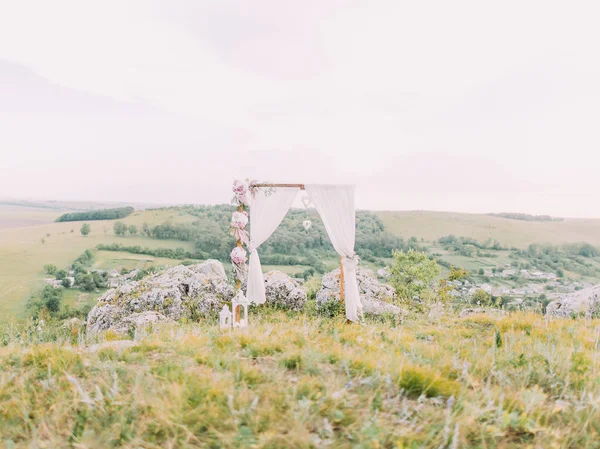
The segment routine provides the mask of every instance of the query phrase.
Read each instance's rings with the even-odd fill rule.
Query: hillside
[[[27,315],[26,304],[31,295],[39,292],[47,275],[42,268],[48,263],[65,270],[84,250],[93,250],[101,245],[102,251],[96,251],[91,269],[104,270],[141,269],[178,264],[187,259],[217,258],[227,264],[234,239],[229,235],[230,206],[202,206],[138,210],[121,220],[126,226],[134,225],[138,233],[116,236],[113,228],[115,220],[90,221],[91,233],[85,237],[80,234],[81,222],[53,223],[65,210],[63,205],[51,207],[53,203],[45,203],[36,208],[28,202],[27,206],[7,205],[0,207],[0,321],[23,320]],[[439,261],[444,271],[452,265],[468,269],[480,286],[501,292],[514,289],[514,296],[520,297],[523,291],[551,297],[584,285],[600,282],[600,257],[585,257],[559,252],[560,248],[546,249],[543,257],[535,253],[519,253],[509,247],[525,248],[533,242],[550,242],[554,245],[566,242],[586,242],[600,245],[600,220],[527,221],[482,215],[434,212],[377,212],[359,211],[357,215],[357,251],[362,258],[361,265],[377,270],[389,263],[393,249],[417,248],[425,250]],[[338,258],[330,244],[320,220],[313,209],[307,210],[291,210],[278,231],[260,248],[264,270],[277,269],[298,277],[319,276],[338,265]],[[574,281],[571,285],[536,285],[520,280],[509,280],[507,276],[490,281],[489,270],[505,270],[508,265],[516,269],[536,269],[557,274],[563,272]],[[452,248],[439,244],[438,238],[451,234],[483,243],[491,239],[500,243],[501,250],[486,246],[479,249],[470,244],[460,248]],[[80,294],[77,290],[68,290],[63,301],[67,305],[92,303],[100,292]],[[308,217],[314,224],[308,233],[300,223]],[[79,204],[79,210],[98,210],[98,205]],[[158,249],[169,249],[171,253],[157,252]]]
[[[211,322],[138,332],[135,340],[115,340],[112,334],[103,334],[98,340],[84,337],[76,326],[73,330],[49,327],[19,331],[0,328],[0,434],[6,448],[44,447],[197,448],[401,448],[405,449],[472,448],[596,448],[600,437],[598,337],[599,320],[559,320],[546,322],[543,317],[519,313],[503,318],[476,316],[461,319],[450,316],[435,324],[425,317],[411,319],[397,327],[391,321],[347,326],[339,319],[316,318],[309,313],[287,314],[253,308],[248,330],[223,332]]]
[[[485,241],[490,238],[497,240],[505,246],[523,249],[532,243],[553,244],[584,242],[600,246],[600,219],[576,219],[568,218],[561,221],[525,221],[480,214],[471,214],[448,212],[410,211],[385,211],[376,213],[382,220],[387,230],[395,234],[406,236],[414,236],[430,241],[452,234],[471,238],[480,241]]]
[[[22,319],[25,315],[25,303],[31,294],[42,287],[44,278],[48,277],[42,269],[45,264],[52,263],[61,268],[70,265],[85,249],[92,249],[102,243],[107,244],[118,243],[130,245],[142,245],[154,248],[173,248],[180,247],[193,250],[193,243],[169,240],[154,240],[136,236],[115,237],[112,227],[115,221],[90,221],[91,234],[84,238],[80,233],[81,222],[71,222],[57,223],[53,222],[60,213],[49,213],[50,222],[39,225],[0,229],[0,321],[6,321],[12,318]],[[189,220],[172,212],[158,211],[140,211],[133,214],[125,220],[129,224],[135,224],[141,226],[143,222],[159,223],[168,219],[185,222]],[[106,256],[109,267],[112,259],[140,259],[139,256],[115,253],[106,255],[100,254],[96,261],[96,267],[103,267],[101,256]],[[28,217],[32,212],[27,209],[13,216]],[[164,261],[144,256],[143,260],[151,260],[150,265]]]

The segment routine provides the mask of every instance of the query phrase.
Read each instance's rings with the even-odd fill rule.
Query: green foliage
[[[441,377],[433,371],[424,367],[408,367],[403,370],[398,380],[399,387],[402,388],[407,396],[415,399],[423,395],[429,397],[449,397],[458,393],[459,385],[455,382]]]
[[[118,236],[123,236],[127,233],[128,229],[127,225],[122,222],[118,221],[113,224],[114,233]]]
[[[37,318],[42,311],[45,310],[52,316],[56,315],[60,310],[62,298],[62,290],[54,288],[52,286],[46,285],[38,295],[31,298],[26,307],[31,310],[34,318]]]
[[[83,223],[82,227],[81,227],[80,231],[83,236],[86,236],[90,234],[91,230],[91,226],[87,223]]]
[[[344,316],[345,312],[345,306],[341,300],[335,298],[322,304],[317,307],[317,313],[324,317],[333,318],[337,317]]]
[[[90,221],[101,220],[108,220],[124,218],[131,214],[135,210],[131,207],[123,207],[121,208],[117,208],[80,212],[63,214],[55,221],[60,222],[82,221],[86,220]]]
[[[56,265],[52,264],[47,264],[43,266],[45,273],[49,275],[53,275],[56,273],[57,269]]]
[[[501,330],[496,329],[495,332],[494,337],[495,345],[497,348],[501,348],[503,346],[503,342],[502,335],[500,331]]]
[[[473,295],[471,298],[471,303],[475,305],[479,305],[483,307],[487,307],[493,305],[493,299],[491,295],[484,290],[482,289],[478,289]]]
[[[82,274],[76,275],[75,280],[75,285],[79,286],[82,290],[90,292],[96,290],[97,286],[95,282],[93,274],[89,274],[85,273],[87,274]]]
[[[62,280],[66,278],[68,274],[66,271],[66,270],[61,269],[61,270],[56,271],[55,276],[57,280]]]
[[[231,213],[236,209],[232,206],[219,205],[215,206],[186,206],[179,209],[181,214],[195,216],[193,223],[179,223],[169,220],[155,226],[144,226],[143,233],[156,239],[171,239],[195,242],[197,249],[209,255],[209,257],[224,261],[229,259],[232,243],[230,232]],[[264,258],[269,256],[294,255],[289,257],[336,257],[319,215],[313,210],[291,209],[281,224],[269,239],[261,245],[261,260],[266,264],[287,264],[275,260],[268,262]],[[413,239],[406,242],[401,238],[385,231],[381,219],[371,212],[358,211],[356,215],[356,251],[363,259],[374,261],[380,257],[391,258],[393,249],[419,248],[417,240]],[[308,218],[312,221],[312,228],[307,232],[301,223]],[[309,263],[318,272],[322,271],[313,263]]]
[[[129,234],[134,235],[136,235],[138,233],[138,229],[137,226],[133,225],[129,225],[128,230]]]
[[[304,284],[304,288],[307,294],[307,298],[310,300],[316,299],[316,293],[320,290],[321,286],[321,278],[316,276],[311,276],[306,280]]]
[[[563,277],[566,270],[580,275],[593,277],[599,275],[600,271],[597,266],[588,260],[592,258],[597,257],[600,253],[595,246],[585,243],[575,243],[558,246],[547,244],[531,244],[524,250],[520,250],[516,252],[517,255],[528,260],[530,266],[534,266],[539,270],[556,273],[559,277]]]
[[[442,237],[438,239],[438,243],[445,249],[464,256],[470,257],[481,254],[481,250],[492,250],[496,251],[506,249],[497,240],[489,239],[485,242],[481,243],[474,239],[467,237],[457,237],[453,235],[447,235],[449,236]]]
[[[191,259],[201,260],[208,259],[208,254],[198,251],[193,252],[187,251],[182,248],[170,249],[172,248],[158,248],[154,249],[138,246],[124,246],[120,244],[115,244],[107,245],[101,244],[96,247],[97,250],[109,251],[126,252],[134,254],[142,254],[157,257],[174,259],[178,260]]]
[[[428,255],[424,252],[416,251],[411,249],[407,252],[395,250],[393,253],[393,263],[388,269],[390,275],[389,282],[395,289],[400,299],[410,299],[416,296],[420,296],[430,288],[430,283],[439,275],[439,268],[435,260],[430,259]]]
[[[448,280],[452,281],[461,280],[468,278],[469,274],[468,270],[467,270],[463,268],[457,268],[452,266],[450,270],[450,272],[448,276]]]

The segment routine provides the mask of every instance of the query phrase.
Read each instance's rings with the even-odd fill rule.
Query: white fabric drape
[[[322,219],[325,228],[335,250],[343,259],[344,284],[345,294],[346,315],[349,320],[357,322],[362,314],[362,308],[356,276],[358,257],[354,251],[355,241],[355,205],[354,201],[355,187],[351,185],[305,185],[305,188]]]
[[[246,297],[252,302],[256,304],[261,304],[266,301],[264,280],[260,260],[257,251],[258,247],[274,232],[281,222],[290,208],[300,188],[291,188],[287,187],[283,188],[278,188],[267,197],[260,189],[252,200],[250,207],[250,251],[247,288]]]

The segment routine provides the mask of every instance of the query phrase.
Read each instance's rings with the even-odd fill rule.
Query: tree
[[[439,273],[439,268],[436,261],[429,258],[426,253],[411,249],[407,252],[395,250],[393,252],[393,262],[391,267],[387,267],[390,274],[389,282],[395,289],[399,297],[405,299],[410,299],[414,296],[419,296],[425,291],[429,289],[430,284]]]
[[[467,278],[469,275],[469,273],[466,269],[462,268],[456,268],[452,266],[450,269],[450,274],[449,272],[448,278],[450,281],[461,280]]]
[[[54,288],[50,286],[45,286],[41,294],[41,307],[46,309],[52,314],[59,312],[62,299],[62,291]]]
[[[86,236],[90,234],[91,230],[91,226],[87,223],[83,223],[82,227],[81,227],[80,231],[83,236]]]
[[[95,272],[92,275],[92,277],[95,287],[100,288],[106,288],[107,286],[106,279],[102,274]]]
[[[66,278],[67,276],[67,272],[64,270],[58,270],[57,272],[56,270],[55,276],[57,280],[62,280]]]
[[[485,306],[489,306],[493,305],[493,299],[491,295],[489,293],[482,289],[478,289],[473,295],[471,299],[471,303],[477,305]]]
[[[115,234],[119,236],[124,236],[127,232],[128,229],[126,224],[120,221],[116,221],[113,227],[114,231]]]
[[[129,225],[128,230],[131,235],[136,235],[138,232],[137,226],[133,225]]]
[[[44,271],[49,275],[53,275],[56,273],[57,269],[56,265],[52,264],[47,264],[45,265],[44,266]]]
[[[482,268],[480,268],[478,272],[479,275],[482,276],[485,274],[484,269]]]
[[[62,286],[66,288],[70,288],[72,286],[71,284],[71,280],[69,278],[65,277],[66,278],[63,278],[61,282],[62,282]]]
[[[92,275],[90,274],[82,274],[77,280],[77,282],[81,287],[84,291],[88,291],[90,292],[95,290],[96,288],[96,284]]]

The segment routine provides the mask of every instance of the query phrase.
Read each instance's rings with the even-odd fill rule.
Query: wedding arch
[[[273,233],[280,224],[300,191],[306,191],[309,203],[313,204],[321,218],[328,236],[335,250],[340,256],[340,297],[345,303],[346,317],[349,321],[358,322],[362,314],[362,308],[356,276],[356,271],[359,258],[355,252],[355,185],[296,184],[278,184],[249,181],[244,182],[236,180],[233,186],[234,202],[239,207],[232,217],[232,235],[237,239],[237,245],[231,253],[231,259],[237,276],[236,289],[241,296],[241,282],[247,277],[246,299],[251,303],[263,304],[266,300],[264,279],[258,249]],[[240,321],[239,309],[233,306],[234,323]],[[246,268],[247,254],[244,245],[249,250],[249,264]],[[249,219],[251,224],[250,233],[245,229]],[[249,217],[246,208],[250,211]]]

